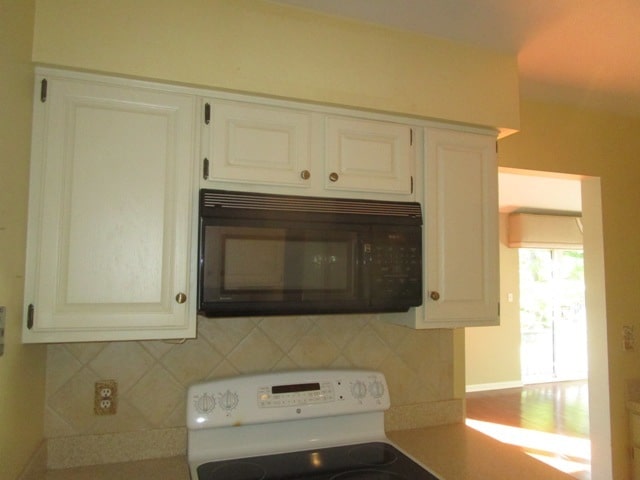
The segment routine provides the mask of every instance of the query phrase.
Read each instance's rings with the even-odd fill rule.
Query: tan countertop
[[[43,480],[157,480],[190,480],[187,462],[185,455],[176,457],[162,458],[130,462],[99,465],[47,471]]]
[[[392,432],[388,433],[388,438],[428,467],[443,480],[511,480],[515,478],[519,480],[571,480],[573,477],[558,471],[530,457],[517,448],[497,441],[462,424],[442,426]],[[185,456],[174,457],[49,471],[42,480],[115,480],[119,479],[136,480],[190,480]]]
[[[526,455],[521,449],[498,441],[462,424],[457,424],[411,430],[389,432],[386,436],[444,480],[575,480],[574,478]]]

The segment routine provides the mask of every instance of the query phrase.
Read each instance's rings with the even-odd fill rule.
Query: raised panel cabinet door
[[[442,129],[425,129],[426,176],[425,181],[426,215],[425,307],[427,323],[456,326],[495,325],[499,323],[498,232],[497,169],[495,147],[495,137],[485,135]]]
[[[193,282],[191,252],[194,185],[193,126],[195,119],[195,100],[192,96],[143,88],[53,76],[47,78],[47,99],[36,98],[31,172],[25,313],[33,322],[24,329],[24,341],[75,341],[189,337],[195,334],[195,314],[190,286]]]
[[[324,188],[331,190],[340,190],[361,191],[409,195],[413,193],[412,177],[413,165],[412,131],[410,126],[385,122],[329,116],[326,120],[325,130],[326,170],[324,176]]]
[[[311,114],[303,111],[273,107],[263,105],[219,100],[206,99],[204,104],[205,114],[204,143],[205,159],[210,164],[205,179],[214,182],[285,186],[289,187],[310,188],[315,173],[311,169]]]

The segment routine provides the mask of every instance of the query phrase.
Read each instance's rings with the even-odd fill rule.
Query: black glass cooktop
[[[201,465],[197,468],[198,480],[293,480],[299,479],[328,480],[438,480],[436,477],[391,445],[383,442],[368,443],[255,457],[211,462]]]

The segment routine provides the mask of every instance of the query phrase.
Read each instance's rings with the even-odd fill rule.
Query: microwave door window
[[[281,299],[284,286],[284,273],[285,231],[281,229],[268,229],[245,227],[219,226],[206,226],[202,266],[202,276],[203,284],[202,293],[204,302],[257,300],[266,297],[276,300]]]
[[[356,281],[359,267],[356,252],[359,236],[356,230],[331,230],[312,228],[306,229],[218,225],[206,226],[202,268],[203,289],[202,294],[204,301],[217,303],[266,302],[265,306],[285,301],[322,304],[333,300],[357,301]]]
[[[260,238],[235,237],[230,236],[225,239],[224,246],[224,265],[222,287],[223,292],[244,291],[258,291],[281,292],[284,288],[284,258],[285,244],[283,240]]]
[[[230,295],[237,293],[253,294],[252,298],[261,298],[276,301],[284,298],[305,300],[320,300],[338,296],[352,297],[353,293],[351,266],[352,259],[351,248],[351,238],[338,241],[318,240],[301,240],[291,236],[287,238],[273,239],[265,237],[244,237],[228,235],[224,242],[224,264],[221,293]]]

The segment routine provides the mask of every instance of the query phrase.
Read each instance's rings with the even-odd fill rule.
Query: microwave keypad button
[[[391,244],[374,245],[373,260],[374,272],[372,288],[374,296],[390,298],[415,298],[421,296],[420,274],[421,268],[420,249],[416,247],[409,247],[404,244],[395,242]],[[393,240],[403,239],[401,236]]]

